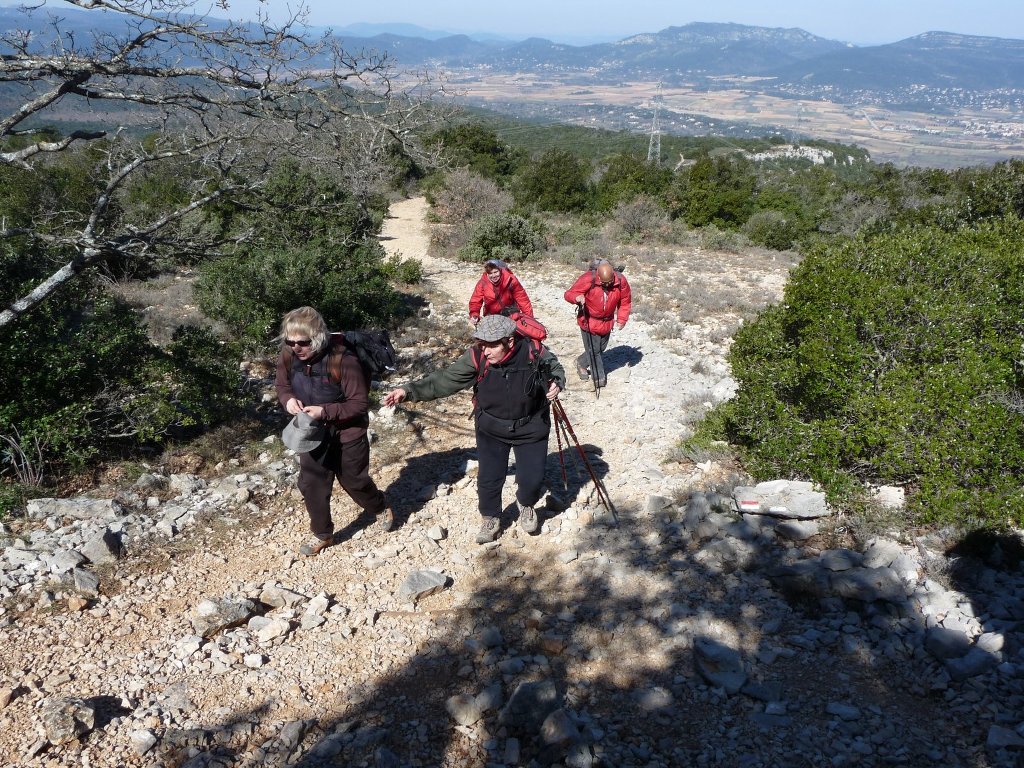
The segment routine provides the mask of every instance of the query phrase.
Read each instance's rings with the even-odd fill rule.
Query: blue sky
[[[860,44],[889,43],[931,30],[1024,39],[1024,2],[1020,0],[756,0],[550,0],[514,0],[510,3],[481,0],[387,0],[383,2],[348,2],[336,0],[307,0],[312,25],[342,27],[355,23],[411,23],[422,27],[457,32],[498,34],[517,39],[533,35],[574,44],[617,39],[641,32],[652,32],[697,21],[728,22],[771,27],[797,27],[823,37]],[[228,0],[228,12],[213,2],[195,4],[197,12],[251,19],[260,5],[277,15],[297,2],[282,0]],[[0,5],[16,5],[24,0],[0,0]],[[60,1],[48,0],[47,5],[60,7]]]

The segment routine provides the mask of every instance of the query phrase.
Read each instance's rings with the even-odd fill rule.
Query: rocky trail
[[[570,460],[564,488],[552,436],[542,531],[531,537],[515,528],[509,480],[505,526],[496,543],[478,547],[474,451],[467,396],[374,413],[373,474],[394,500],[398,530],[381,534],[337,491],[335,509],[340,543],[313,559],[294,555],[307,530],[292,457],[271,434],[258,458],[233,460],[208,477],[156,466],[129,488],[103,488],[78,499],[38,500],[4,530],[0,574],[0,759],[9,766],[455,766],[496,768],[500,766],[1020,766],[1024,752],[1024,578],[1019,563],[949,554],[941,534],[853,541],[813,487],[786,481],[736,487],[733,466],[677,460],[673,448],[697,415],[733,392],[725,358],[732,307],[752,296],[777,299],[786,268],[768,256],[755,264],[731,254],[681,250],[666,259],[644,249],[621,253],[638,305],[657,306],[612,336],[608,384],[599,398],[571,370],[580,339],[564,292],[579,265],[515,265],[570,379],[564,409],[618,508],[618,525],[597,503],[591,482]],[[407,370],[421,370],[454,357],[451,341],[469,338],[465,304],[479,273],[475,267],[430,257],[422,199],[395,203],[382,236],[389,251],[423,262],[427,305],[401,353]],[[701,320],[681,322],[688,304],[701,304]],[[674,288],[693,285],[681,303]]]

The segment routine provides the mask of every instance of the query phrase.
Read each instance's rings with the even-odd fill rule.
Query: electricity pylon
[[[661,139],[659,121],[659,112],[663,99],[661,89],[661,83],[659,82],[658,89],[654,99],[654,115],[651,128],[647,160],[648,164],[660,165],[661,155]]]

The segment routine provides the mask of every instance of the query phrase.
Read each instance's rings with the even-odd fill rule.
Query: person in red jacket
[[[528,316],[533,317],[532,303],[519,280],[508,268],[506,263],[497,259],[490,259],[484,263],[484,272],[474,289],[469,304],[470,322],[475,326],[483,315],[508,314],[513,311],[518,311]]]
[[[631,289],[625,277],[614,269],[607,260],[599,260],[594,268],[582,274],[564,294],[565,301],[578,305],[577,322],[581,330],[584,347],[583,353],[575,359],[577,372],[583,381],[593,376],[596,387],[605,387],[606,379],[602,355],[607,347],[612,328],[621,329],[628,320],[631,309]]]

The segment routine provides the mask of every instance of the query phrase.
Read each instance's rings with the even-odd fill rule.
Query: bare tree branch
[[[88,149],[97,174],[96,192],[87,210],[62,204],[36,212],[33,221],[0,222],[0,240],[26,239],[52,251],[61,266],[0,311],[0,328],[16,320],[91,268],[108,261],[155,258],[160,253],[204,254],[247,236],[244,232],[211,233],[194,224],[214,201],[259,190],[280,158],[302,158],[342,174],[358,189],[369,191],[383,176],[385,155],[396,147],[423,162],[432,162],[417,142],[423,128],[438,118],[436,96],[444,96],[444,86],[424,73],[397,73],[386,53],[346,51],[336,38],[310,35],[304,24],[305,8],[299,7],[283,24],[272,24],[264,13],[253,23],[226,22],[195,16],[184,0],[64,0],[66,6],[104,16],[91,35],[72,32],[67,21],[44,7],[29,10],[27,20],[49,13],[48,33],[12,30],[0,35],[0,81],[26,95],[16,108],[0,118],[0,164],[32,173],[62,156]],[[122,202],[150,167],[180,163],[183,197],[162,210],[126,211]],[[31,126],[68,115],[95,115],[91,125],[58,138],[33,133]]]

